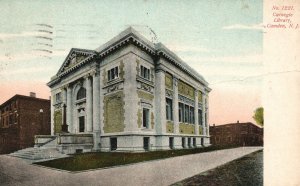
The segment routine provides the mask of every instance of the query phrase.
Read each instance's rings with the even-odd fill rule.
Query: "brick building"
[[[236,122],[238,123],[233,123],[215,126],[210,126],[210,131],[211,141],[212,145],[229,145],[248,146],[259,146],[263,145],[263,128],[260,127],[250,122],[243,123],[239,123],[239,121]]]
[[[50,100],[42,99],[35,97],[35,93],[30,93],[30,96],[16,95],[11,98],[5,102],[0,106],[1,115],[0,116],[0,154],[9,153],[21,149],[29,147],[34,145],[34,135],[43,134],[50,134]]]

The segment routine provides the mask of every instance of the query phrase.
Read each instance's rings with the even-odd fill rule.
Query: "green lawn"
[[[146,161],[152,160],[161,159],[172,157],[198,153],[229,148],[235,148],[233,147],[215,147],[211,146],[211,147],[192,149],[173,150],[163,151],[157,151],[137,153],[113,152],[97,152],[89,153],[77,154],[71,157],[64,158],[47,161],[43,162],[39,162],[35,163],[35,164],[71,171],[79,171],[91,169],[110,167],[115,166],[128,164]]]

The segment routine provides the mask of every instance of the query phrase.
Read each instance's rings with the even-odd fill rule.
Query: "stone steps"
[[[46,147],[48,148],[29,148],[20,150],[10,154],[10,156],[16,157],[29,160],[40,160],[55,159],[59,158],[68,157],[67,155],[60,153],[56,148],[52,148]]]

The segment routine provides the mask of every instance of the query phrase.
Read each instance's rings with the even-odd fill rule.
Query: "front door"
[[[79,119],[79,132],[84,132],[85,128],[85,117],[84,116],[80,116]]]

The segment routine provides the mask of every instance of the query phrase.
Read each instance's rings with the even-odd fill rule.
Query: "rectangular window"
[[[110,141],[111,151],[113,151],[117,149],[117,138],[110,138]]]
[[[119,67],[115,67],[109,70],[108,71],[108,81],[114,80],[115,79],[119,77],[118,68]]]
[[[82,116],[80,117],[79,118],[79,132],[84,132],[85,128],[85,118],[86,117]]]
[[[174,137],[169,137],[169,145],[170,149],[174,149]]]
[[[190,106],[186,105],[185,105],[184,109],[185,107],[184,112],[184,116],[185,114],[184,118],[184,122],[189,123],[189,107]]]
[[[193,146],[196,147],[196,138],[193,138]]]
[[[201,125],[202,125],[202,111],[200,108],[198,111],[198,124]]]
[[[11,113],[9,116],[9,125],[12,125],[13,123],[13,115]]]
[[[60,92],[56,94],[55,97],[56,103],[60,103],[61,101],[61,93]]]
[[[188,147],[191,148],[191,138],[188,138]]]
[[[150,80],[150,69],[147,68],[143,66],[141,66],[141,77],[145,78],[146,79]]]
[[[145,151],[149,151],[149,148],[150,144],[149,146],[150,140],[150,138],[148,137],[144,137],[143,140],[143,147]]]
[[[190,123],[193,124],[195,123],[194,118],[194,107],[190,107]]]
[[[183,136],[182,141],[182,147],[185,148],[185,138]]]
[[[148,128],[149,128],[149,109],[145,108],[143,108],[143,127]]]
[[[166,119],[169,120],[173,120],[172,113],[172,99],[166,98]]]
[[[184,105],[181,103],[179,103],[179,122],[184,122]]]

